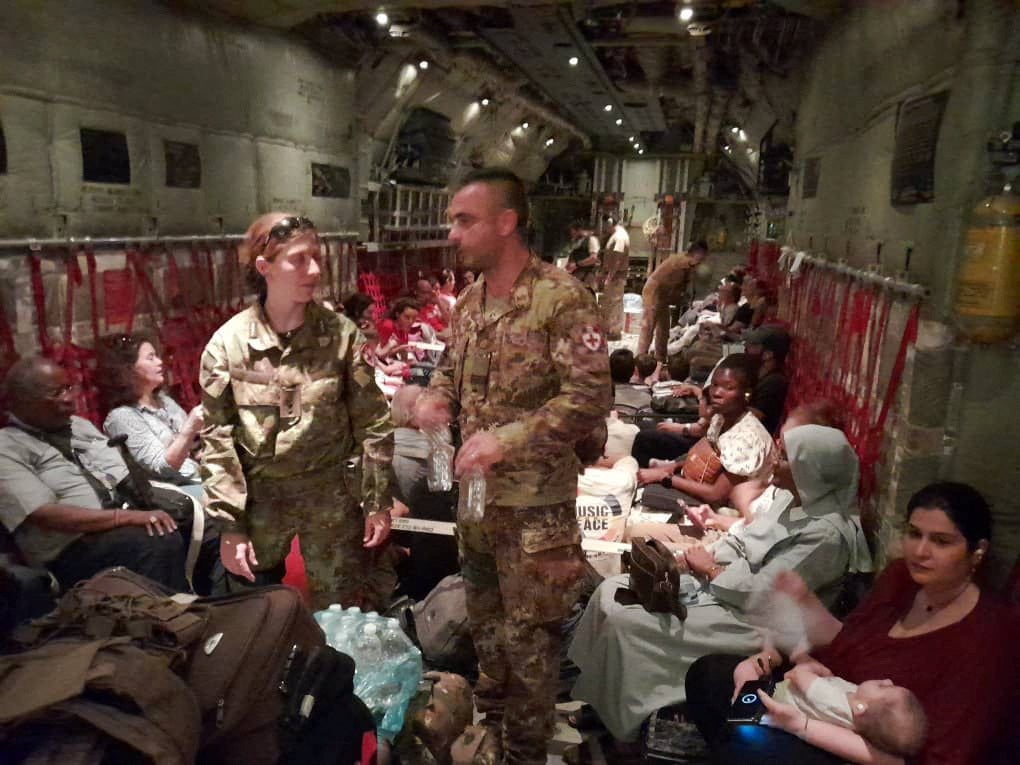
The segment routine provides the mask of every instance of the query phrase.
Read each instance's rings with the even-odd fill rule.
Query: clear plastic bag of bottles
[[[315,614],[316,621],[323,627],[328,645],[351,656],[356,666],[354,686],[355,694],[371,709],[380,736],[391,742],[401,730],[408,705],[417,688],[422,672],[421,654],[403,632],[396,620],[383,617],[374,612],[362,613],[359,608],[342,609],[337,605]]]

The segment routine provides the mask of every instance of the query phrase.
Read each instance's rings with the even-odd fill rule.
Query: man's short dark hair
[[[517,215],[517,229],[523,240],[527,242],[527,233],[529,221],[529,205],[525,188],[523,181],[514,173],[508,169],[500,167],[485,167],[470,172],[462,181],[458,190],[475,183],[479,183],[495,186],[501,191],[505,207],[514,211]]]
[[[667,363],[667,369],[669,374],[670,380],[677,381],[682,381],[687,379],[690,374],[690,363],[688,359],[683,356],[683,354],[678,353],[669,357]]]
[[[643,380],[654,373],[657,367],[657,360],[652,354],[645,353],[638,355],[635,359],[635,365],[639,374]]]
[[[609,359],[610,371],[610,375],[613,382],[619,384],[624,384],[629,383],[634,373],[635,367],[635,357],[631,350],[624,348],[619,348],[611,353]]]
[[[698,240],[692,244],[689,248],[688,253],[690,254],[699,251],[703,252],[707,255],[709,253],[709,249],[706,240]]]

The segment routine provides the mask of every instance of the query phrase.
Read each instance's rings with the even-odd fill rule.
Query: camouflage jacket
[[[488,502],[499,505],[527,507],[574,500],[579,465],[573,446],[608,415],[612,399],[606,342],[591,294],[571,276],[532,256],[513,286],[506,308],[494,317],[484,312],[485,278],[479,278],[458,300],[451,318],[452,335],[448,354],[431,378],[430,389],[444,395],[459,420],[463,440],[479,430],[490,429],[502,443],[505,457],[487,481]]]
[[[257,302],[224,323],[211,338],[202,356],[200,376],[205,422],[201,465],[204,487],[211,507],[233,514],[241,526],[250,484],[335,483],[360,498],[367,513],[389,508],[393,438],[388,405],[358,350],[364,341],[355,324],[315,303],[307,305],[304,324],[285,347],[269,324],[261,305]],[[351,456],[362,456],[360,486],[346,486],[345,463]]]

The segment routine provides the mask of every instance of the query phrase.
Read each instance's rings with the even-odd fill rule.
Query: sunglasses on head
[[[296,233],[305,230],[315,230],[315,225],[309,218],[302,216],[288,216],[277,222],[263,238],[261,243],[261,249],[265,249],[271,241],[281,242],[286,240]]]

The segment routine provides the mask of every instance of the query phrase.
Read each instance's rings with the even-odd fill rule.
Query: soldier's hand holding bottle
[[[247,535],[239,532],[226,532],[221,534],[220,549],[221,560],[225,569],[234,575],[242,577],[252,582],[256,581],[252,568],[258,566],[253,544]]]
[[[488,474],[493,465],[502,461],[504,457],[502,444],[495,435],[487,431],[480,431],[473,434],[461,447],[456,456],[454,470],[456,477],[465,476],[475,468],[479,468],[483,474]]]

